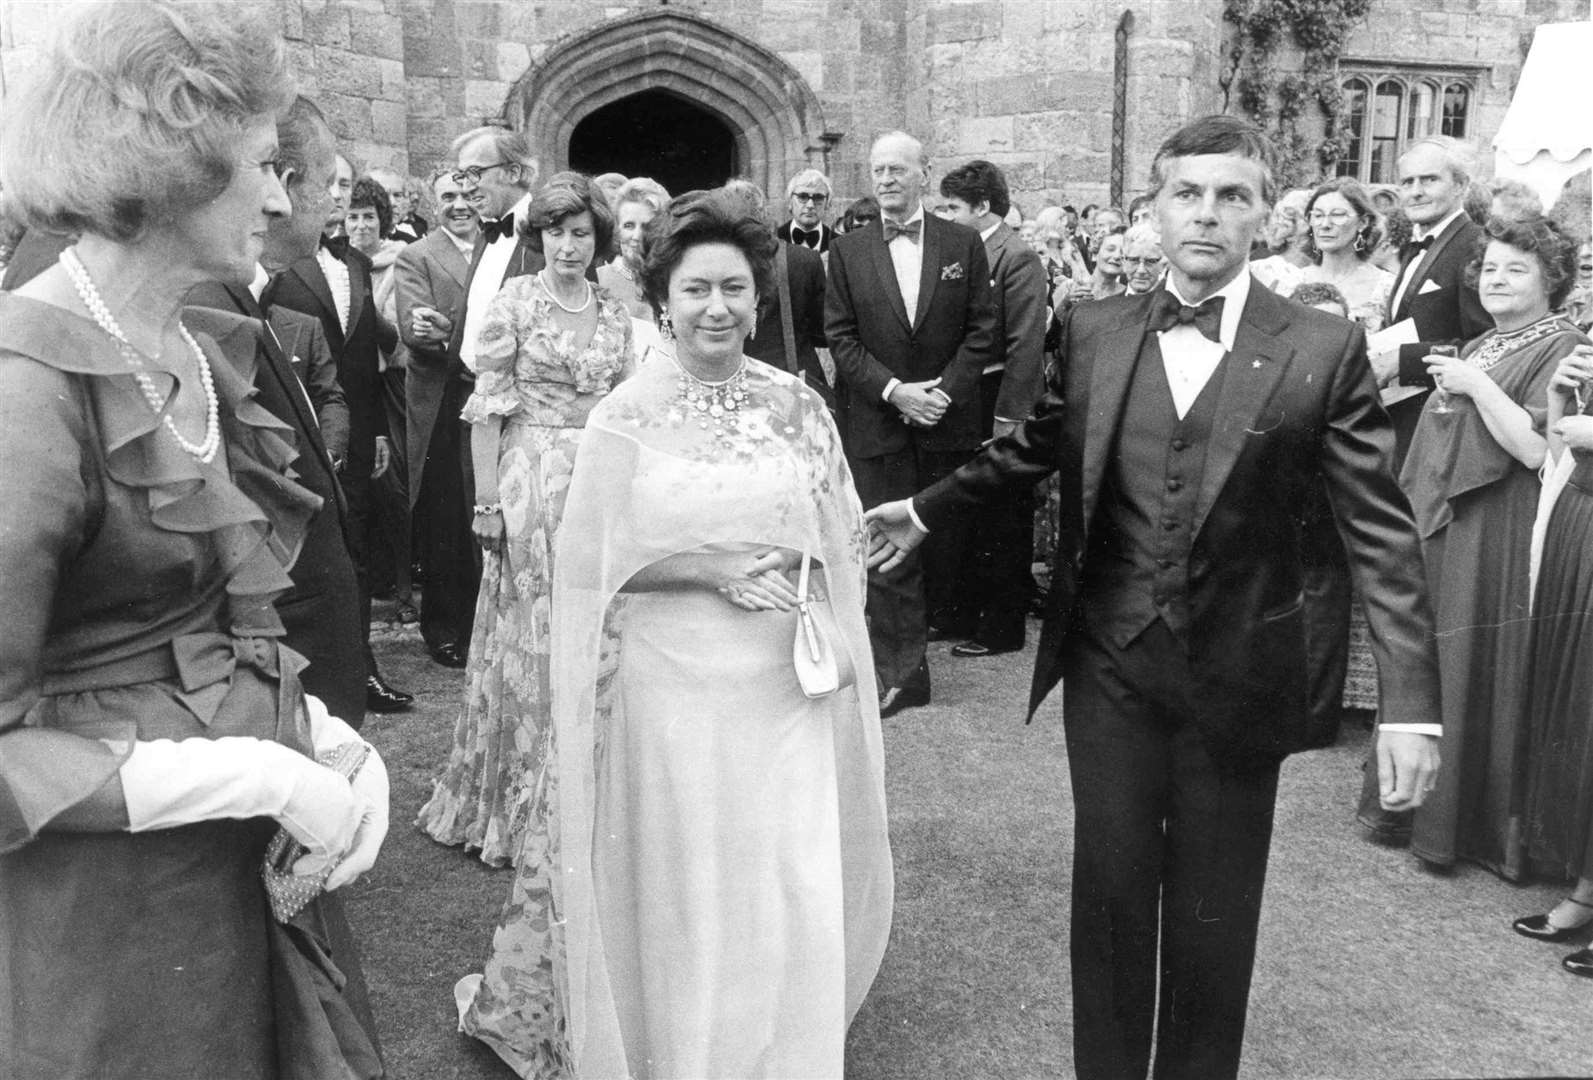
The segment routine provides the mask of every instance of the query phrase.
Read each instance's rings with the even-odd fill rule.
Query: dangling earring
[[[665,314],[660,317],[658,325],[662,338],[667,341],[674,341],[674,333],[672,321],[668,314]]]
[[[1366,251],[1366,235],[1364,231],[1358,231],[1353,244],[1353,249],[1357,254]]]
[[[747,338],[748,341],[755,339],[756,331],[755,321],[748,333]]]

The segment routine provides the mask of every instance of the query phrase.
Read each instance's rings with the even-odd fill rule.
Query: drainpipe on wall
[[[1135,19],[1132,10],[1124,10],[1118,21],[1115,33],[1113,96],[1110,171],[1110,205],[1119,207],[1123,205],[1124,192],[1126,116],[1128,83],[1128,40],[1133,31]]]

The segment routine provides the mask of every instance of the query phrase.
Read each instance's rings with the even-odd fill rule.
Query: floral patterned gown
[[[599,320],[593,340],[580,352],[554,327],[552,302],[534,276],[512,278],[492,301],[485,316],[477,353],[477,383],[461,414],[471,424],[502,417],[499,451],[499,494],[507,535],[502,553],[485,553],[468,666],[466,695],[447,762],[416,824],[438,842],[477,851],[488,865],[508,865],[518,849],[527,789],[538,767],[549,716],[548,643],[552,554],[577,446],[590,409],[632,370],[631,321],[623,305],[598,288]]]

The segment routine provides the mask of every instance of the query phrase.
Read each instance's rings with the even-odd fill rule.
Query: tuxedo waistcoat
[[[1225,356],[1183,419],[1178,418],[1156,333],[1146,333],[1135,367],[1092,523],[1080,598],[1085,624],[1092,633],[1122,649],[1160,618],[1187,648],[1190,622],[1189,580],[1197,501],[1219,394],[1228,363]]]

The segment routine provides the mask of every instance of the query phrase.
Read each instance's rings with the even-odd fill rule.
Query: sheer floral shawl
[[[720,442],[678,403],[678,371],[668,354],[654,349],[632,379],[622,384],[593,411],[579,448],[555,561],[552,692],[559,783],[553,813],[555,853],[554,900],[565,927],[568,1034],[580,1076],[622,1076],[627,1073],[593,895],[592,839],[597,768],[616,703],[612,689],[615,658],[624,647],[624,585],[637,571],[671,554],[724,545],[776,545],[810,552],[823,564],[841,637],[858,674],[858,683],[821,701],[833,725],[842,843],[848,1022],[855,1015],[878,969],[888,936],[893,885],[885,815],[882,742],[872,661],[864,622],[865,538],[861,507],[832,422],[819,397],[792,376],[751,359],[746,362],[748,399],[737,435]],[[795,478],[788,490],[746,500],[728,496],[725,487],[751,475]],[[678,478],[679,490],[641,492],[648,476]],[[638,513],[638,493],[646,506],[671,505],[678,513]]]

